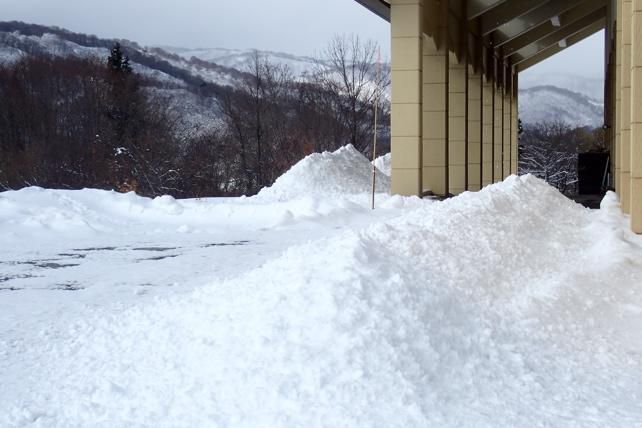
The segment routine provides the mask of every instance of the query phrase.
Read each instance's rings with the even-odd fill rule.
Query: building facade
[[[605,53],[595,53],[605,57],[605,128],[609,147],[613,181],[623,212],[630,215],[632,230],[642,234],[642,0],[355,0],[391,23],[391,101],[392,192],[405,195],[454,195],[467,190],[473,191],[517,172],[518,114],[517,104],[519,73],[601,30],[605,30]]]

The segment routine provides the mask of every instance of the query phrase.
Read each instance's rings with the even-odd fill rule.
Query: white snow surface
[[[167,196],[153,199],[96,190],[66,191],[32,188],[0,193],[0,270],[0,426],[7,427],[217,427],[504,427],[527,426],[584,427],[642,427],[642,238],[631,233],[614,194],[608,194],[599,210],[584,209],[533,176],[510,177],[503,182],[438,203],[378,194],[378,210],[368,210],[368,193],[355,194],[362,161],[348,148],[335,153],[309,157],[293,168],[265,195],[249,198],[177,200]],[[343,192],[318,193],[321,177],[332,187],[341,176],[354,179]],[[278,189],[290,180],[298,190],[290,193]],[[355,157],[353,171],[342,160]]]

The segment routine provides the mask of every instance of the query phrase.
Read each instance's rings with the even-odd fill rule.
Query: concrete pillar
[[[635,233],[642,234],[642,103],[642,0],[634,0],[632,4],[632,20],[631,71],[632,91],[631,118],[631,160],[630,164],[631,182],[630,204],[631,222],[631,227]]]
[[[499,182],[503,180],[502,172],[503,161],[502,157],[503,143],[503,89],[495,81],[494,95],[494,123],[493,146],[493,182]]]
[[[481,72],[476,72],[469,65],[468,76],[468,101],[467,105],[468,111],[467,115],[468,123],[468,143],[467,176],[468,182],[467,190],[474,191],[480,190],[482,179],[481,174],[482,152],[481,148],[482,138],[482,112],[483,106],[482,99],[483,95],[482,81],[483,77]]]
[[[617,28],[612,24],[609,24],[606,31],[604,32],[605,38],[604,42],[609,52],[606,59],[605,78],[604,96],[606,113],[605,118],[605,137],[608,143],[609,157],[609,177],[608,186],[614,186],[614,179],[616,150],[615,119],[615,91],[616,50],[614,44],[614,39]],[[615,9],[609,7],[608,19],[609,23],[612,19],[615,23],[615,17],[610,12],[611,9],[615,12]]]
[[[448,191],[448,96],[449,80],[448,53],[445,46],[437,47],[432,38],[426,37],[424,41],[423,56],[423,127],[424,131],[423,140],[423,190],[432,192],[437,195],[446,195]],[[447,28],[443,27],[441,31],[446,32]]]
[[[392,193],[404,195],[422,195],[422,88],[423,0],[391,0],[391,44],[392,48],[391,69],[391,121]]]
[[[615,138],[615,151],[611,155],[614,159],[615,168],[614,169],[614,186],[618,195],[621,196],[621,166],[620,162],[621,142],[621,124],[622,102],[621,98],[622,94],[622,53],[622,5],[621,1],[616,1],[616,35],[615,52],[616,58],[615,83],[613,89],[615,93],[615,120],[613,127]]]
[[[519,137],[518,128],[519,124],[518,107],[518,73],[514,71],[513,77],[513,81],[511,93],[512,94],[511,101],[511,161],[510,174],[518,174],[518,149]]]
[[[503,90],[503,144],[502,153],[503,153],[502,176],[503,180],[510,175],[511,155],[511,148],[512,132],[511,128],[512,118],[511,114],[512,112],[511,101],[512,97],[510,83],[512,80],[512,76],[508,70],[506,70],[505,84]]]
[[[458,63],[455,53],[450,53],[449,70],[449,90],[448,113],[449,124],[448,139],[448,160],[449,182],[449,193],[455,195],[462,193],[466,190],[466,161],[467,113],[466,109],[467,99],[467,66],[465,62]]]
[[[494,95],[493,82],[484,76],[483,87],[483,111],[482,118],[483,124],[482,147],[482,185],[485,186],[493,182],[493,135],[494,131],[493,127],[494,107],[493,103]]]
[[[608,185],[615,189],[615,160],[617,156],[616,151],[616,94],[616,63],[616,49],[613,47],[614,43],[613,41],[608,62],[608,72],[607,85],[605,88],[605,98],[608,102],[608,115],[606,121],[609,146],[609,167],[610,175]],[[605,31],[606,37],[608,40],[610,37],[609,31]],[[612,30],[614,35],[617,28],[613,26]]]
[[[631,162],[630,158],[631,150],[631,132],[630,128],[631,114],[631,25],[632,5],[630,0],[622,0],[622,73],[621,101],[622,105],[621,114],[621,142],[619,156],[621,172],[620,179],[620,200],[623,213],[630,213],[631,177]]]

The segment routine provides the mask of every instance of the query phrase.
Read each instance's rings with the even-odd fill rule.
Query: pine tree
[[[116,42],[114,46],[112,47],[110,55],[108,58],[108,65],[111,70],[115,72],[124,72],[128,73],[132,71],[131,66],[129,62],[129,58],[123,53],[120,43]]]

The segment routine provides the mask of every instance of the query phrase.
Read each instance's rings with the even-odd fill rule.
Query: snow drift
[[[121,312],[91,310],[73,325],[53,326],[41,335],[48,345],[34,351],[20,341],[0,344],[4,352],[22,352],[21,358],[34,360],[33,371],[17,385],[5,381],[0,397],[0,425],[17,426],[253,426],[404,427],[447,426],[640,426],[642,415],[642,345],[641,244],[626,228],[609,195],[603,212],[591,212],[575,204],[538,179],[512,176],[502,183],[440,203],[430,204],[359,232],[345,232],[336,237],[293,247],[277,258],[245,274],[203,288],[190,295],[167,298]],[[2,392],[21,389],[21,397]],[[0,358],[0,373],[9,371]]]
[[[273,185],[260,191],[258,197],[283,201],[309,195],[327,197],[331,197],[339,195],[370,193],[372,184],[372,164],[350,144],[333,152],[313,153],[297,163],[283,175],[277,179]],[[378,170],[376,174],[377,192],[388,193],[390,188],[390,178]]]

